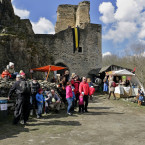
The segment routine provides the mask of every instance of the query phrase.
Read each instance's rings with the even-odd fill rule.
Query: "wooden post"
[[[46,81],[47,81],[51,68],[51,66],[50,66],[48,71]]]

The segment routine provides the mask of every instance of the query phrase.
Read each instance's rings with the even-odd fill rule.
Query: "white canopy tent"
[[[136,84],[136,86],[140,86],[143,92],[145,93],[144,87],[143,86],[137,77],[131,72],[125,69],[121,70],[115,71],[106,72],[106,75],[113,76],[128,76],[132,79],[130,79],[131,84],[132,84]],[[115,94],[119,96],[120,97],[122,96],[120,95],[125,96],[136,96],[138,92],[138,88],[136,87],[137,88],[133,88],[132,85],[130,86],[132,87],[126,87],[120,85],[116,87],[115,90]]]
[[[124,69],[122,70],[114,71],[106,72],[107,75],[118,76],[135,76],[135,74],[132,74],[134,73],[127,71],[129,70]]]

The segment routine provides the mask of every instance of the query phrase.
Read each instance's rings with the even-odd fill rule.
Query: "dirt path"
[[[55,144],[62,145],[66,144],[67,145],[145,145],[145,107],[140,108],[136,105],[132,105],[131,103],[127,103],[122,101],[114,100],[107,100],[105,96],[95,96],[95,101],[89,104],[89,113],[79,114],[77,113],[72,116],[67,116],[64,110],[59,114],[50,114],[46,116],[40,120],[34,119],[30,119],[27,126],[23,127],[24,126],[15,126],[11,125],[11,122],[6,123],[0,127],[0,145],[33,145],[33,144],[38,145],[44,144],[55,145]]]

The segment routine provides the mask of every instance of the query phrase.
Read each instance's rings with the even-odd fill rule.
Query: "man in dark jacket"
[[[31,102],[30,100],[31,106],[31,111],[30,115],[33,115],[34,113],[35,111],[35,113],[38,112],[34,109],[37,109],[36,94],[37,94],[40,87],[40,85],[36,79],[37,78],[33,78],[33,80],[30,85],[31,89],[31,100],[30,98]]]
[[[14,116],[13,124],[17,124],[21,119],[21,123],[23,124],[27,124],[26,123],[29,117],[30,107],[30,92],[23,92],[22,94],[22,86],[21,88],[22,80],[24,83],[24,80],[25,82],[24,75],[22,79],[20,75],[17,75],[16,77],[16,81],[11,88],[8,94],[8,100],[9,100],[14,92],[16,92],[17,96],[16,103],[15,107]]]

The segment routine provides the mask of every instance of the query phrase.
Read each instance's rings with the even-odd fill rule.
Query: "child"
[[[74,112],[75,102],[76,98],[75,95],[75,91],[74,93],[75,89],[73,86],[71,86],[73,95],[72,98],[72,104],[71,111]]]
[[[83,101],[84,92],[82,92],[79,97],[79,113],[83,112],[82,113],[84,112],[84,99]]]
[[[43,101],[44,103],[45,101],[45,100],[42,93],[43,93],[43,91],[41,87],[38,91],[38,93],[36,94],[37,108],[38,106],[37,116],[38,120],[41,116],[42,117]]]
[[[141,106],[141,104],[144,100],[144,93],[142,91],[139,96],[138,103],[139,106]]]
[[[92,85],[89,89],[90,100],[93,100],[93,96],[95,91],[95,89]]]

